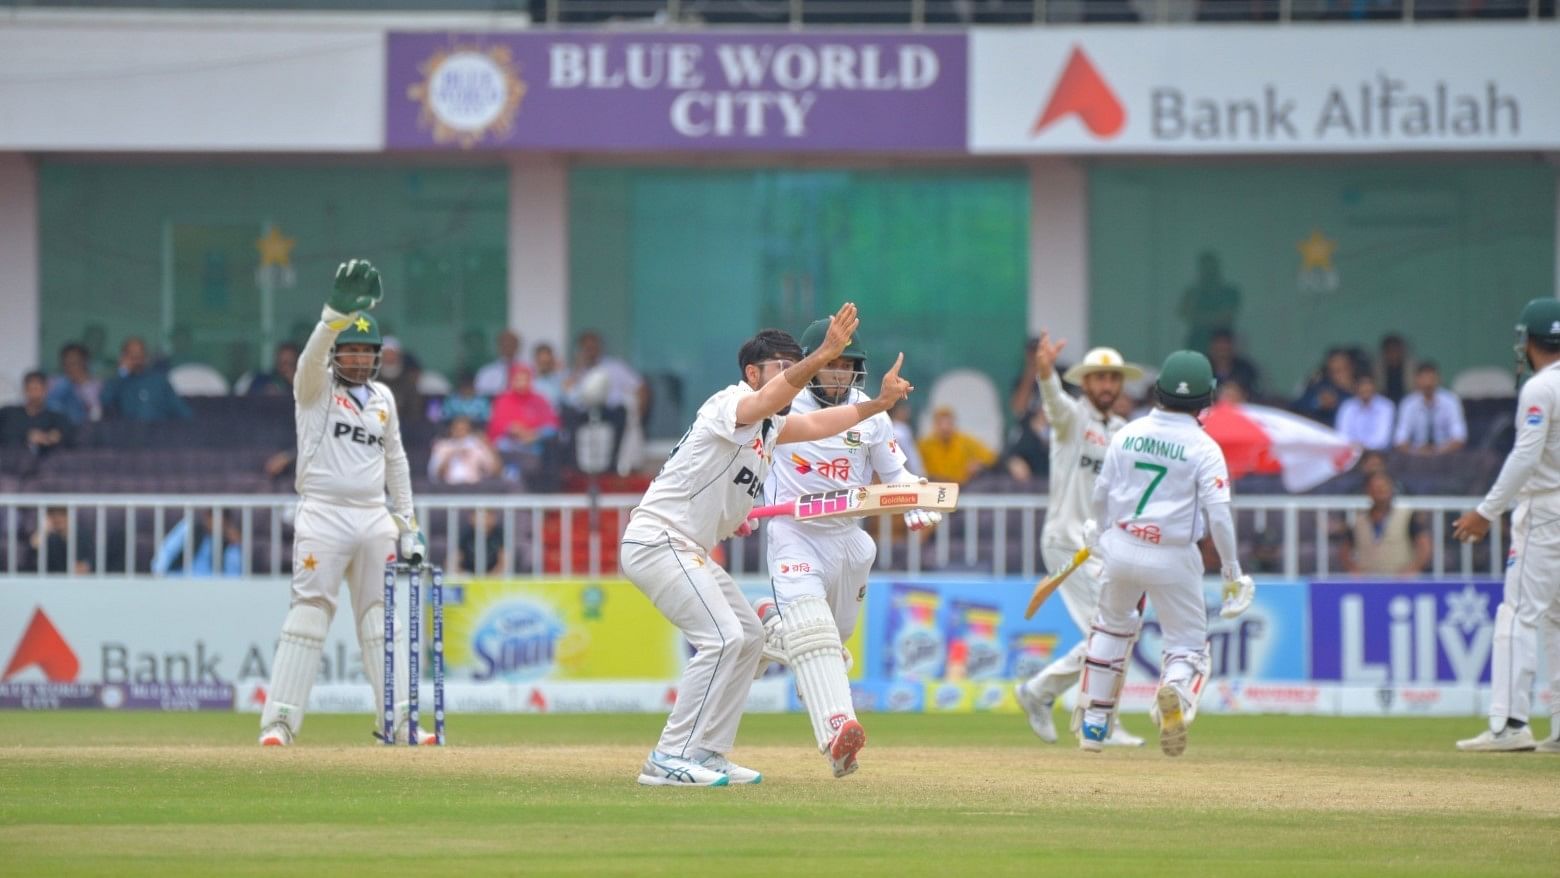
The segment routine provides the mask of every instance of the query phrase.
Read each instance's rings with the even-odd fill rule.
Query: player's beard
[[[1091,404],[1101,413],[1108,416],[1120,394],[1109,391],[1099,391],[1087,394]]]

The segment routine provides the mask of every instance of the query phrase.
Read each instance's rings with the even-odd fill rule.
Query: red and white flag
[[[1202,419],[1207,432],[1223,448],[1231,478],[1237,478],[1252,473],[1279,474],[1286,490],[1292,493],[1307,491],[1350,469],[1360,457],[1361,449],[1342,434],[1322,424],[1279,409],[1257,405],[1220,403],[1207,410]]]

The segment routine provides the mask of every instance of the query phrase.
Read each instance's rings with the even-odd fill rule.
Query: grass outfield
[[[1170,760],[1153,749],[1092,755],[1037,742],[1017,715],[866,715],[869,742],[857,775],[837,782],[812,750],[804,716],[756,715],[745,720],[738,760],[765,773],[761,786],[719,789],[646,789],[633,782],[662,716],[458,716],[451,722],[451,747],[389,750],[369,742],[369,717],[310,716],[302,742],[286,750],[256,747],[256,717],[226,714],[0,713],[0,874],[396,874],[522,873],[807,876],[1053,874],[1083,878],[1107,875],[1555,875],[1560,861],[1560,754],[1457,754],[1451,741],[1480,730],[1479,720],[1204,717],[1194,726],[1187,756]],[[1147,719],[1138,715],[1128,726],[1146,732]]]

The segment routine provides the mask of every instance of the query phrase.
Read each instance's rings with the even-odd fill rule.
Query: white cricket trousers
[[[1207,614],[1202,582],[1203,566],[1201,554],[1196,545],[1158,546],[1143,542],[1113,529],[1101,537],[1105,576],[1100,595],[1095,626],[1114,632],[1135,631],[1137,626],[1136,610],[1141,597],[1146,593],[1148,602],[1156,609],[1162,636],[1162,656],[1168,662],[1183,658],[1199,666],[1207,643]]]
[[[782,613],[790,603],[802,597],[811,596],[824,599],[831,609],[842,641],[848,640],[855,628],[863,602],[869,574],[877,553],[876,544],[862,528],[836,529],[821,532],[783,519],[775,519],[768,526],[767,540],[769,571],[775,599]]]
[[[697,747],[723,754],[731,751],[763,648],[764,630],[754,610],[727,572],[683,539],[676,539],[661,526],[631,522],[620,546],[620,566],[623,572],[677,628],[696,651],[687,663],[677,689],[677,698],[656,748],[664,754],[685,758]]]
[[[1505,726],[1507,718],[1527,722],[1530,717],[1532,684],[1536,673],[1537,631],[1539,623],[1547,618],[1546,650],[1551,678],[1551,693],[1560,693],[1560,493],[1522,497],[1512,515],[1512,545],[1507,560],[1502,602],[1497,610],[1492,650],[1490,724],[1497,731]],[[1550,707],[1560,717],[1560,702]]]
[[[361,621],[368,610],[383,603],[385,563],[396,556],[398,531],[385,507],[353,507],[304,498],[298,504],[294,525],[294,548],[291,605],[312,604],[325,610],[328,618],[334,618],[340,585],[345,578],[355,623],[354,629],[361,633]]]

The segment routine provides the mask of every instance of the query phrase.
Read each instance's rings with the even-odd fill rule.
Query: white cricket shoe
[[[722,754],[715,753],[704,759],[700,764],[707,768],[724,774],[728,779],[728,785],[760,784],[762,780],[762,773],[739,765],[731,761]]]
[[[419,746],[434,746],[438,745],[437,735],[419,725],[417,741]],[[397,724],[394,734],[394,743],[401,745],[407,744],[408,738],[409,723],[404,720]],[[376,729],[372,732],[373,737],[383,743],[384,737],[380,730]]]
[[[1534,747],[1537,752],[1552,753],[1560,753],[1560,735],[1552,734],[1550,737],[1539,743]]]
[[[1100,724],[1083,721],[1078,728],[1080,750],[1097,753],[1102,751],[1108,733],[1106,724]]]
[[[1041,740],[1050,744],[1055,744],[1058,738],[1053,715],[1054,699],[1032,695],[1028,691],[1024,681],[1015,685],[1015,697],[1027,716],[1030,727]]]
[[[859,766],[857,755],[866,743],[866,735],[864,729],[856,719],[847,719],[841,726],[828,746],[827,752],[834,778],[842,778],[855,772]]]
[[[278,722],[270,725],[260,733],[259,744],[264,747],[283,746],[290,745],[293,739],[292,730],[284,723]]]
[[[1138,748],[1144,746],[1146,740],[1125,730],[1122,726],[1118,718],[1111,733],[1104,742],[1104,746],[1111,748]]]
[[[638,780],[639,785],[651,786],[722,787],[731,784],[728,775],[688,759],[672,756],[653,750],[642,767]]]
[[[1157,718],[1160,731],[1160,748],[1165,755],[1178,756],[1185,752],[1187,739],[1187,725],[1185,719],[1183,700],[1176,688],[1170,685],[1161,685],[1156,695]]]
[[[1461,740],[1456,743],[1457,750],[1468,752],[1506,752],[1535,750],[1536,746],[1530,727],[1525,725],[1520,728],[1507,727],[1498,732],[1487,729],[1479,735],[1472,738]]]

